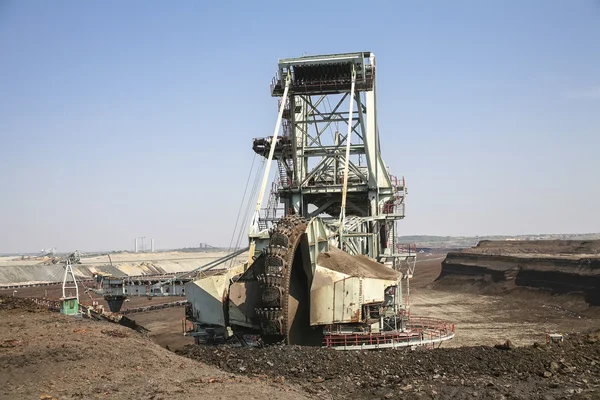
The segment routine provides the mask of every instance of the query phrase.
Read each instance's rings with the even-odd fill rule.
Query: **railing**
[[[417,253],[417,249],[416,244],[396,244],[396,253],[399,253],[404,254],[408,253],[409,256],[418,254]]]
[[[273,182],[269,196],[268,202],[266,208],[261,209],[261,214],[258,222],[259,224],[259,228],[262,230],[270,228],[269,223],[273,221],[277,218],[277,206],[279,201],[278,186],[278,182]],[[281,166],[280,169],[281,172]]]
[[[396,175],[394,175],[390,174],[389,176],[393,188],[397,189],[398,191],[400,190],[404,190],[405,186],[405,180],[403,176],[400,180]]]
[[[376,333],[371,332],[363,334],[357,333],[348,334],[332,333],[325,335],[323,345],[329,347],[340,350],[356,350],[365,349],[396,348],[414,346],[428,346],[432,347],[454,337],[455,329],[454,324],[438,319],[426,317],[410,317],[406,329],[399,331],[380,332]]]
[[[271,81],[270,88],[270,93],[273,93],[274,87],[281,83],[281,80],[277,71]]]
[[[394,200],[391,202],[383,204],[380,208],[380,214],[397,215],[405,216],[405,208],[404,197],[396,195]]]
[[[405,205],[404,201],[405,197],[405,181],[403,176],[400,181],[397,176],[389,174],[391,184],[395,194],[393,199],[387,202],[380,207],[380,214],[388,214],[404,216],[405,214]]]
[[[290,187],[291,183],[291,181],[288,175],[286,167],[283,163],[286,161],[281,161],[277,161],[279,176],[279,186],[282,188],[286,188]],[[277,190],[276,186],[271,190]]]

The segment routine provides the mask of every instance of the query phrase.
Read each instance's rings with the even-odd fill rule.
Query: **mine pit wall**
[[[463,252],[450,252],[442,264],[441,274],[436,281],[436,287],[441,287],[444,283],[452,280],[485,284],[497,284],[506,289],[520,287],[545,290],[553,294],[581,294],[589,305],[600,306],[600,256],[587,257],[567,256],[534,256],[530,254],[526,256],[483,254],[475,254]]]

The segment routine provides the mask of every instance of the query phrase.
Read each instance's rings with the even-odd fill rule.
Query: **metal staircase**
[[[288,174],[287,169],[283,161],[278,160],[277,163],[279,176],[278,174],[279,186],[282,188],[288,188],[290,185],[290,180]]]
[[[278,188],[279,184],[277,180],[272,183],[270,192],[266,208],[262,210],[263,214],[259,219],[258,224],[260,230],[270,229],[277,218],[277,207],[279,203],[279,197]]]

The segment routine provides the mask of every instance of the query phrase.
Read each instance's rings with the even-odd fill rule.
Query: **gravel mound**
[[[45,308],[38,305],[31,300],[25,298],[2,296],[0,296],[0,311],[5,312],[20,312],[24,311],[31,312],[35,312],[46,311]]]
[[[228,346],[214,347],[189,345],[177,352],[182,355],[216,366],[224,371],[254,376],[267,376],[300,384],[309,392],[339,399],[353,398],[357,399],[436,398],[481,398],[488,399],[511,398],[542,398],[547,399],[580,396],[584,398],[599,398],[600,394],[600,332],[571,338],[560,344],[513,348],[510,344],[493,347],[477,347],[429,350],[339,351],[322,348],[291,346],[273,346],[261,349],[248,349]]]
[[[377,261],[363,255],[351,255],[346,252],[331,246],[328,252],[323,252],[318,254],[317,262],[320,266],[352,276],[368,278],[376,278],[390,280],[396,280],[400,278],[401,274],[377,262]]]

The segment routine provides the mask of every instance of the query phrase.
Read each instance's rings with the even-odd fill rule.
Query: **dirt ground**
[[[178,353],[218,367],[225,371],[251,376],[264,375],[282,378],[302,386],[308,392],[327,399],[463,399],[467,398],[496,399],[542,399],[546,400],[558,398],[597,399],[600,393],[600,331],[592,335],[571,337],[560,345],[538,345],[518,348],[470,347],[452,349],[426,350],[339,351],[316,347],[282,346],[259,349],[250,349],[222,346],[218,348],[192,345],[184,348]]]
[[[0,297],[0,395],[0,399],[154,399],[173,399],[177,400],[205,398],[224,399],[262,399],[266,397],[284,399],[301,399],[310,398],[294,385],[257,376],[246,377],[221,371],[216,368],[182,357],[162,348],[137,332],[114,324],[64,316],[38,308],[35,304],[23,299]]]
[[[246,375],[262,375],[279,376],[304,387],[306,391],[319,397],[336,399],[357,398],[397,399],[404,398],[429,399],[463,398],[508,399],[600,398],[600,347],[599,343],[600,315],[597,309],[589,307],[581,298],[565,296],[551,297],[545,293],[527,290],[496,296],[478,294],[478,288],[433,288],[432,282],[439,276],[444,253],[420,257],[411,287],[411,313],[445,319],[456,323],[456,337],[437,350],[346,352],[328,349],[286,346],[247,350],[228,346],[210,347],[189,345],[177,353],[218,367],[223,370]],[[567,340],[559,345],[545,345],[546,332],[562,332]],[[590,330],[597,332],[589,336],[578,333]]]
[[[515,254],[536,256],[541,255],[563,256],[570,257],[586,255],[596,255],[600,254],[600,240],[517,240],[513,241],[497,240],[485,240],[478,243],[478,245],[464,250],[462,252],[477,254],[508,255]]]
[[[517,290],[505,295],[490,295],[480,294],[482,290],[476,284],[464,283],[460,287],[450,286],[431,285],[439,275],[443,258],[438,253],[428,257],[422,257],[415,270],[415,276],[411,283],[411,313],[415,315],[429,316],[455,322],[456,334],[454,339],[443,344],[444,347],[453,347],[497,344],[509,339],[516,345],[522,346],[531,344],[536,341],[544,341],[546,332],[555,333],[572,333],[586,331],[592,329],[600,329],[600,308],[588,306],[582,298],[575,296],[551,296],[543,292],[527,289]]]
[[[183,337],[183,331],[182,322],[184,315],[184,307],[174,307],[149,312],[128,314],[128,317],[132,319],[149,330],[148,337],[161,346],[173,350],[178,349],[193,342],[192,337]],[[61,297],[62,293],[62,289],[60,285],[52,285],[48,286],[20,288],[15,295],[17,298],[33,297],[57,299]],[[185,297],[172,296],[158,297],[132,296],[123,305],[122,311],[132,308],[142,307],[178,301],[185,300]],[[80,285],[80,298],[82,303],[86,305],[91,305],[91,301],[87,294],[83,294],[83,290]],[[93,299],[103,305],[108,310],[108,305],[100,295],[94,293],[90,293]],[[13,296],[12,290],[0,290],[0,296]]]
[[[378,399],[411,398],[557,399],[562,398],[600,399],[600,335],[586,336],[578,333],[600,329],[600,311],[574,296],[551,296],[541,291],[517,290],[505,295],[485,295],[476,287],[454,286],[442,287],[432,284],[439,275],[444,253],[421,255],[411,285],[411,310],[412,314],[441,318],[456,323],[456,337],[436,351],[398,351],[344,352],[318,348],[276,347],[249,350],[225,346],[217,348],[190,345],[193,340],[182,335],[183,309],[179,307],[129,315],[149,330],[147,338],[120,326],[65,317],[45,312],[28,312],[0,309],[0,399],[38,398],[45,394],[60,398],[151,398],[188,399],[198,395],[229,399],[260,397],[272,391],[282,398],[317,398],[321,399],[368,398]],[[20,289],[16,296],[60,296],[59,286]],[[171,297],[147,299],[139,296],[124,304],[124,309],[179,300]],[[567,341],[562,345],[544,346],[546,332],[566,333]],[[508,340],[520,347],[509,350],[497,349],[493,346]],[[184,359],[170,352],[166,348],[193,359]],[[40,371],[39,382],[33,378]]]
[[[193,338],[190,336],[183,336],[183,331],[182,322],[184,315],[184,307],[175,307],[166,309],[136,314],[127,315],[132,319],[149,330],[148,337],[161,346],[174,351],[192,343],[193,345]]]
[[[600,397],[600,333],[570,336],[563,344],[548,345],[544,344],[518,348],[471,347],[438,350],[347,352],[321,348],[292,346],[274,346],[263,349],[245,349],[228,346],[213,347],[190,345],[178,350],[179,355],[162,348],[137,332],[114,324],[64,316],[44,310],[24,299],[3,296],[0,300],[0,387],[0,399],[188,399],[207,398],[240,400],[269,398],[278,399],[410,399],[465,398],[498,399],[562,398],[593,399]]]

